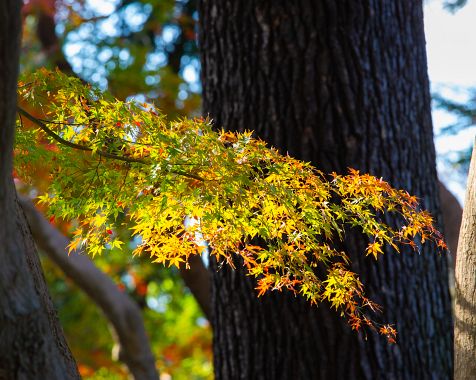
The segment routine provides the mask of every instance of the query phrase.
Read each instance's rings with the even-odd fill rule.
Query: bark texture
[[[65,340],[45,284],[35,247],[23,213],[18,203],[12,177],[14,126],[16,107],[16,83],[17,79],[21,24],[20,14],[21,0],[5,0],[0,3],[0,263],[0,379],[79,379],[77,368]]]
[[[40,249],[45,252],[52,261],[81,289],[88,295],[95,304],[99,306],[113,327],[115,340],[117,344],[117,350],[118,358],[127,365],[130,373],[135,380],[159,380],[159,375],[155,365],[155,361],[145,329],[140,308],[128,295],[120,291],[112,279],[95,266],[88,256],[78,250],[67,255],[69,240],[50,224],[28,199],[18,198],[25,213],[34,238]]]
[[[476,144],[473,150],[469,172],[466,195],[459,241],[455,275],[456,281],[455,297],[456,301],[455,306],[455,342],[454,346],[455,358],[455,369],[454,376],[455,380],[468,380],[476,378]]]
[[[420,197],[424,207],[435,213],[439,209],[421,1],[367,0],[363,1],[309,0],[283,1],[201,0],[199,10],[204,112],[210,115],[217,127],[236,130],[251,129],[282,152],[312,162],[324,172],[345,172],[349,166],[382,177],[396,187],[403,188]],[[452,326],[447,257],[436,253],[430,245],[422,246],[420,254],[405,251],[398,255],[390,251],[376,263],[363,255],[366,242],[359,235],[350,235],[342,247],[351,254],[355,271],[360,274],[370,297],[385,308],[380,320],[395,324],[399,333],[396,346],[374,333],[356,334],[325,305],[310,307],[303,300],[284,294],[272,294],[257,300],[253,282],[242,273],[213,265],[213,301],[214,354],[216,379],[447,379],[452,377]]]

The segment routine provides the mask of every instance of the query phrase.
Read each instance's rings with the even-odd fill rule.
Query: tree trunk
[[[0,263],[0,379],[79,379],[77,368],[65,340],[45,284],[35,247],[23,213],[18,203],[12,177],[14,126],[16,107],[16,83],[17,79],[21,24],[20,14],[21,0],[4,0],[0,6]]]
[[[476,143],[473,152],[469,171],[465,203],[463,211],[463,216],[458,245],[458,254],[456,262],[456,271],[455,275],[456,279],[455,328],[455,342],[454,346],[455,358],[455,371],[454,376],[455,380],[468,380],[476,378]]]
[[[202,69],[204,112],[210,115],[217,127],[235,130],[251,129],[282,152],[313,163],[323,171],[345,172],[351,167],[382,177],[396,187],[403,188],[420,197],[425,208],[434,213],[439,209],[421,1],[412,0],[390,1],[295,0],[287,1],[202,0],[200,4],[200,42]],[[394,323],[398,331],[397,344],[393,345],[373,332],[353,333],[345,322],[325,305],[315,308],[288,294],[273,294],[257,299],[254,284],[241,270],[234,271],[213,265],[213,301],[214,355],[216,379],[446,379],[452,377],[452,327],[447,257],[435,253],[434,246],[424,245],[420,254],[404,251],[399,255],[389,251],[377,263],[363,254],[367,241],[355,234],[347,238],[343,248],[351,254],[355,271],[360,274],[370,298],[384,306],[381,322]]]

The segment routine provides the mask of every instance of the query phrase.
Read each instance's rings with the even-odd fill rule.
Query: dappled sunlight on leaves
[[[379,325],[366,315],[379,309],[366,295],[358,275],[350,270],[350,261],[346,253],[338,249],[336,243],[344,240],[346,230],[353,228],[367,236],[370,242],[363,254],[377,259],[384,254],[384,245],[398,251],[400,245],[419,246],[413,241],[417,236],[422,243],[431,239],[444,249],[444,243],[429,213],[419,210],[417,199],[404,191],[395,189],[381,179],[350,169],[347,175],[325,175],[309,164],[281,154],[248,132],[238,133],[214,130],[210,120],[200,118],[169,121],[152,105],[118,101],[112,97],[63,74],[41,70],[21,81],[19,92],[24,102],[42,108],[43,117],[32,116],[22,109],[20,113],[38,126],[35,137],[56,145],[52,182],[48,192],[38,198],[47,205],[51,213],[66,219],[77,218],[81,221],[71,245],[71,250],[83,245],[94,256],[107,249],[120,248],[123,243],[115,230],[126,223],[142,241],[132,253],[150,256],[151,261],[177,267],[187,262],[190,255],[202,253],[204,246],[197,233],[201,234],[212,254],[220,261],[233,265],[233,255],[241,256],[250,276],[256,277],[258,296],[268,291],[286,289],[307,298],[314,305],[326,300],[357,329],[365,325],[375,329],[393,342],[396,332],[392,327]],[[383,221],[385,212],[399,215],[400,225],[390,226]],[[34,149],[26,138],[20,138],[17,149]],[[192,218],[198,222],[185,227],[185,218]],[[29,161],[42,155],[27,155]]]

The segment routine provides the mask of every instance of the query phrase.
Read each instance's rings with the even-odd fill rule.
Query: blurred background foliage
[[[25,2],[23,10],[23,34],[21,71],[31,71],[40,67],[57,68],[111,92],[119,99],[136,99],[142,102],[151,102],[170,118],[199,115],[200,111],[199,63],[196,42],[197,0],[174,1],[170,0],[137,1],[129,0],[31,0]],[[208,322],[176,269],[153,264],[145,257],[132,257],[131,252],[136,241],[130,239],[130,233],[125,226],[121,233],[123,241],[130,241],[124,251],[113,250],[97,258],[93,262],[114,280],[121,291],[126,292],[137,302],[142,310],[145,324],[162,378],[185,379],[212,379],[211,329]],[[61,322],[83,378],[88,379],[123,379],[127,377],[125,367],[114,358],[114,344],[107,321],[98,308],[46,257],[42,262],[51,293],[58,310]],[[37,174],[34,178],[18,182],[20,190],[32,197],[46,190],[49,182],[47,166],[30,169]],[[68,236],[75,223],[51,219],[52,223]]]

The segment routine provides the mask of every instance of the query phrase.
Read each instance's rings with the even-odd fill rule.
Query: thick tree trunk
[[[79,375],[74,361],[65,340],[45,284],[35,247],[23,213],[18,203],[12,177],[14,126],[16,107],[16,87],[21,26],[20,17],[21,0],[5,0],[0,3],[0,264],[0,379],[78,379]]]
[[[254,129],[258,135],[283,152],[314,163],[320,170],[344,172],[351,167],[379,176],[421,198],[425,208],[437,213],[438,198],[421,2],[413,0],[391,1],[296,0],[286,1],[202,0],[200,6],[200,37],[204,106],[204,112],[212,117],[217,126],[235,130]],[[429,245],[423,246],[420,254],[405,251],[399,255],[389,251],[378,263],[363,255],[366,242],[358,235],[350,235],[344,247],[354,259],[354,269],[360,274],[370,297],[385,308],[380,320],[395,324],[399,334],[395,345],[388,344],[385,339],[373,333],[355,333],[325,305],[311,307],[300,299],[280,293],[257,299],[253,283],[241,272],[213,266],[213,311],[215,373],[217,379],[446,379],[452,377],[452,327],[447,258]]]
[[[455,371],[454,376],[455,380],[468,380],[476,378],[476,143],[473,152],[469,171],[465,203],[463,211],[463,216],[458,247],[458,254],[456,264],[456,271],[455,276],[456,280],[455,327],[455,343],[454,347],[455,355]]]

